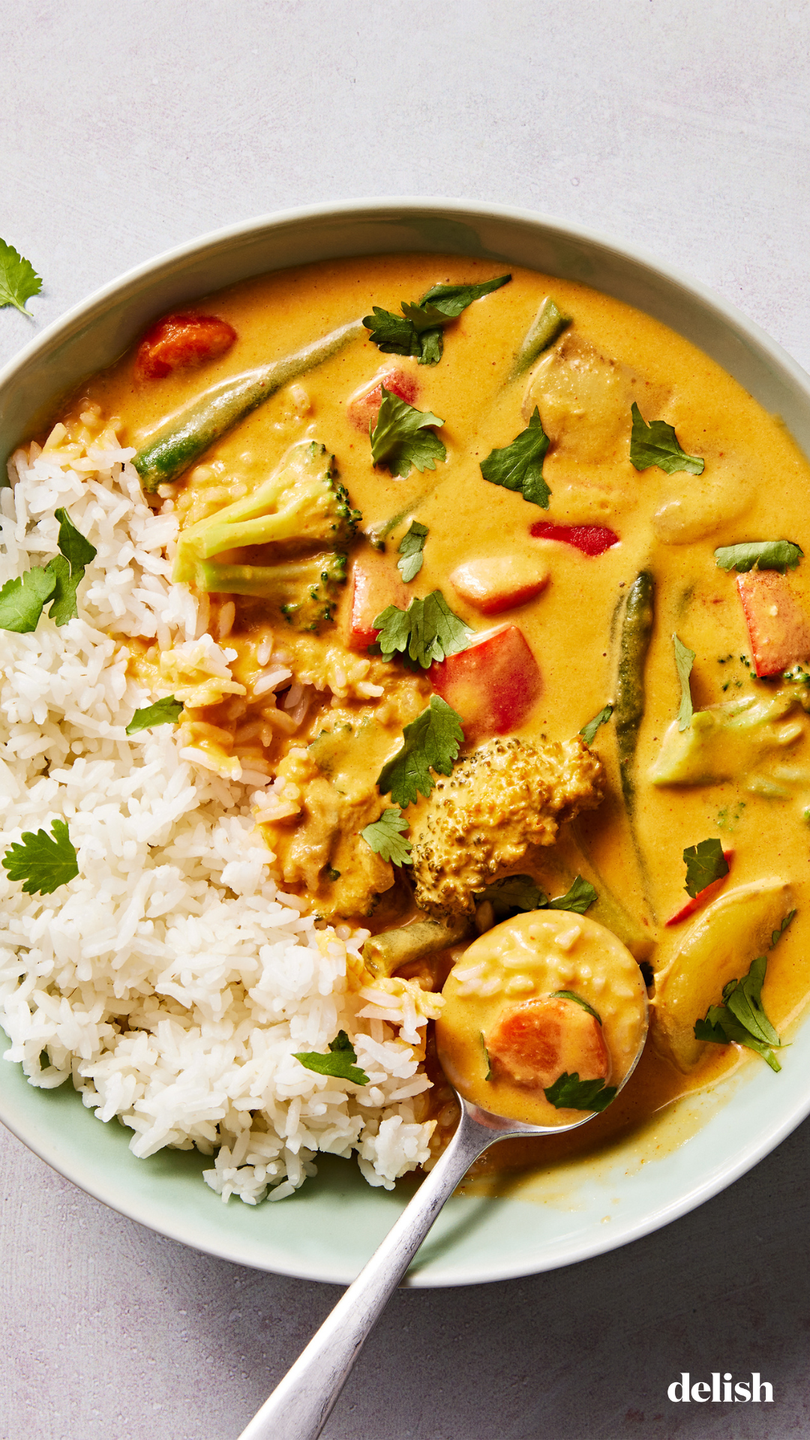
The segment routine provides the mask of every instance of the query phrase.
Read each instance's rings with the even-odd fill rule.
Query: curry
[[[305,898],[325,921],[368,929],[365,958],[372,974],[401,974],[445,995],[451,1016],[475,958],[543,934],[571,934],[595,962],[566,984],[529,974],[519,1023],[571,1032],[564,1069],[605,1085],[621,1066],[592,1019],[594,976],[614,951],[622,986],[647,988],[652,1004],[651,1046],[616,1110],[565,1143],[589,1147],[745,1056],[777,1066],[780,1039],[806,1003],[810,789],[810,572],[801,552],[808,521],[808,465],[784,427],[711,360],[652,318],[577,283],[461,257],[400,255],[320,263],[242,283],[156,325],[133,352],[89,383],[64,419],[68,432],[95,416],[111,417],[155,501],[181,517],[174,577],[204,597],[205,630],[232,655],[225,675],[206,665],[203,646],[192,674],[157,645],[131,645],[131,666],[155,694],[180,693],[182,755],[231,780],[264,787],[254,813],[281,884]],[[448,1074],[484,1067],[474,1084],[518,1094],[534,1115],[551,1073],[508,1070],[515,1020],[477,1002],[468,1013],[463,1063],[444,1046]]]

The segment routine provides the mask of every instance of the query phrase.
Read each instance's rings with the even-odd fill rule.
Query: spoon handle
[[[241,1434],[238,1440],[317,1440],[364,1342],[444,1204],[476,1158],[497,1137],[462,1112],[462,1120],[451,1143],[384,1240],[289,1371]]]

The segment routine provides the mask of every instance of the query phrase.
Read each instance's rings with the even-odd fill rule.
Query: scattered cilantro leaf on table
[[[598,1022],[601,1027],[603,1022],[600,1015],[583,997],[572,991],[564,989],[552,992],[552,998],[562,998],[571,1000],[579,1005]]]
[[[547,908],[551,909],[569,911],[583,916],[597,897],[597,893],[593,885],[578,874],[566,894],[548,901]]]
[[[631,407],[632,427],[630,449],[630,461],[636,470],[641,471],[656,466],[669,474],[684,472],[696,475],[701,475],[705,467],[704,458],[687,455],[680,446],[674,428],[666,422],[659,420],[646,424],[635,401]]]
[[[404,727],[402,747],[380,772],[377,783],[382,794],[390,793],[396,806],[405,807],[416,801],[418,794],[429,797],[436,783],[431,772],[450,776],[463,738],[461,718],[440,696],[432,695],[429,706],[412,722]]]
[[[37,567],[25,572],[22,576],[6,582],[0,589],[0,629],[21,633],[28,633],[35,630],[45,604],[54,593],[57,586],[57,577],[51,570]]]
[[[762,570],[776,570],[783,574],[787,568],[795,568],[804,554],[802,550],[796,543],[785,540],[747,542],[717,548],[713,553],[718,567],[725,571],[735,570],[739,573],[745,573],[754,568]]]
[[[440,590],[436,590],[423,599],[414,598],[406,611],[392,605],[375,617],[372,625],[380,632],[377,640],[384,660],[390,660],[397,652],[405,655],[414,663],[426,670],[433,663],[468,648],[473,631],[450,609]]]
[[[687,871],[685,889],[690,897],[694,898],[711,883],[727,874],[729,867],[719,838],[709,838],[683,850],[683,857]]]
[[[184,707],[182,702],[177,700],[173,694],[160,699],[148,706],[136,709],[129,723],[126,727],[126,734],[131,735],[152,727],[170,723],[176,723]]]
[[[512,491],[520,492],[526,501],[536,504],[541,508],[548,509],[551,492],[543,476],[543,463],[550,441],[543,429],[538,408],[536,406],[527,427],[506,447],[493,449],[490,454],[480,465],[481,473],[487,481]]]
[[[695,653],[681,642],[676,633],[672,636],[674,648],[676,669],[681,688],[681,701],[677,719],[679,733],[690,729],[693,713],[693,707],[690,683],[690,677],[694,661],[696,657]]]
[[[68,823],[59,819],[53,820],[50,834],[41,828],[36,832],[23,832],[20,843],[13,843],[1,862],[11,881],[23,881],[23,891],[28,894],[49,894],[79,875],[76,850],[70,841]]]
[[[602,1079],[580,1081],[577,1071],[572,1074],[565,1072],[548,1088],[544,1090],[544,1094],[551,1104],[558,1108],[570,1108],[578,1110],[603,1112],[614,1098],[617,1092],[617,1087],[607,1087]]]
[[[30,313],[26,308],[26,302],[42,290],[42,281],[29,261],[20,255],[10,244],[0,238],[0,307],[13,306],[31,319]]]
[[[370,332],[370,338],[382,352],[415,357],[419,364],[435,365],[440,361],[443,351],[443,329],[456,318],[473,302],[510,281],[512,275],[505,275],[479,284],[438,284],[430,288],[419,302],[401,302],[402,316],[374,305],[373,313],[363,318],[363,324]]]
[[[340,1030],[336,1038],[329,1043],[329,1052],[325,1054],[317,1052],[293,1052],[294,1057],[306,1068],[316,1073],[337,1078],[346,1079],[358,1085],[367,1085],[369,1077],[356,1063],[357,1057],[355,1049],[344,1030]]]
[[[393,476],[407,477],[413,467],[422,472],[426,469],[434,470],[437,460],[446,460],[446,447],[431,427],[444,425],[444,421],[429,411],[421,411],[381,386],[382,399],[376,424],[370,431],[372,458],[374,465],[385,465]]]
[[[398,866],[408,863],[411,855],[411,845],[403,833],[408,831],[410,825],[404,818],[398,804],[385,809],[379,818],[364,828],[360,833],[374,852],[380,855],[383,860]]]
[[[592,744],[598,729],[610,719],[613,713],[614,706],[610,702],[604,706],[601,711],[578,732],[585,740],[588,745]]]
[[[428,527],[413,519],[407,532],[400,542],[398,552],[401,558],[396,563],[405,584],[411,582],[422,568],[424,544],[428,534]]]

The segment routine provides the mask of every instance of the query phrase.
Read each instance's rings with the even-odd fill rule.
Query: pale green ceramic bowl
[[[810,455],[810,379],[778,346],[732,307],[667,268],[602,238],[519,211],[438,201],[400,200],[303,209],[229,229],[169,253],[100,291],[41,335],[0,373],[0,467],[15,446],[36,432],[66,392],[121,354],[151,319],[198,296],[264,271],[337,256],[420,250],[483,256],[581,281],[650,313],[708,352],[770,411],[779,413],[804,450]],[[598,1254],[654,1230],[720,1191],[775,1147],[810,1112],[810,1040],[800,1033],[784,1055],[782,1074],[752,1063],[707,1094],[690,1097],[649,1124],[643,1134],[600,1157],[504,1187],[499,1195],[460,1195],[449,1202],[409,1274],[412,1285],[455,1285],[534,1273]],[[351,1280],[413,1192],[411,1180],[390,1193],[368,1188],[352,1162],[324,1158],[317,1178],[288,1200],[252,1208],[233,1200],[226,1206],[200,1180],[204,1157],[168,1150],[145,1162],[128,1151],[129,1130],[97,1122],[68,1088],[45,1092],[28,1087],[18,1067],[0,1062],[0,1119],[38,1155],[93,1196],[157,1231],[214,1255],[263,1269],[334,1282]]]

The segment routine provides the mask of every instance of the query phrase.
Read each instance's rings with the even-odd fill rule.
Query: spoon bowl
[[[590,1110],[577,1119],[550,1126],[535,1125],[493,1113],[468,1100],[454,1087],[461,1110],[460,1121],[451,1141],[399,1219],[272,1394],[243,1431],[238,1440],[317,1440],[345,1383],[362,1346],[442,1208],[477,1158],[494,1144],[510,1138],[550,1135],[576,1129],[595,1117],[598,1112]],[[648,1029],[648,1009],[644,995],[644,1021],[635,1056],[616,1089],[617,1095],[628,1081],[643,1051]]]

